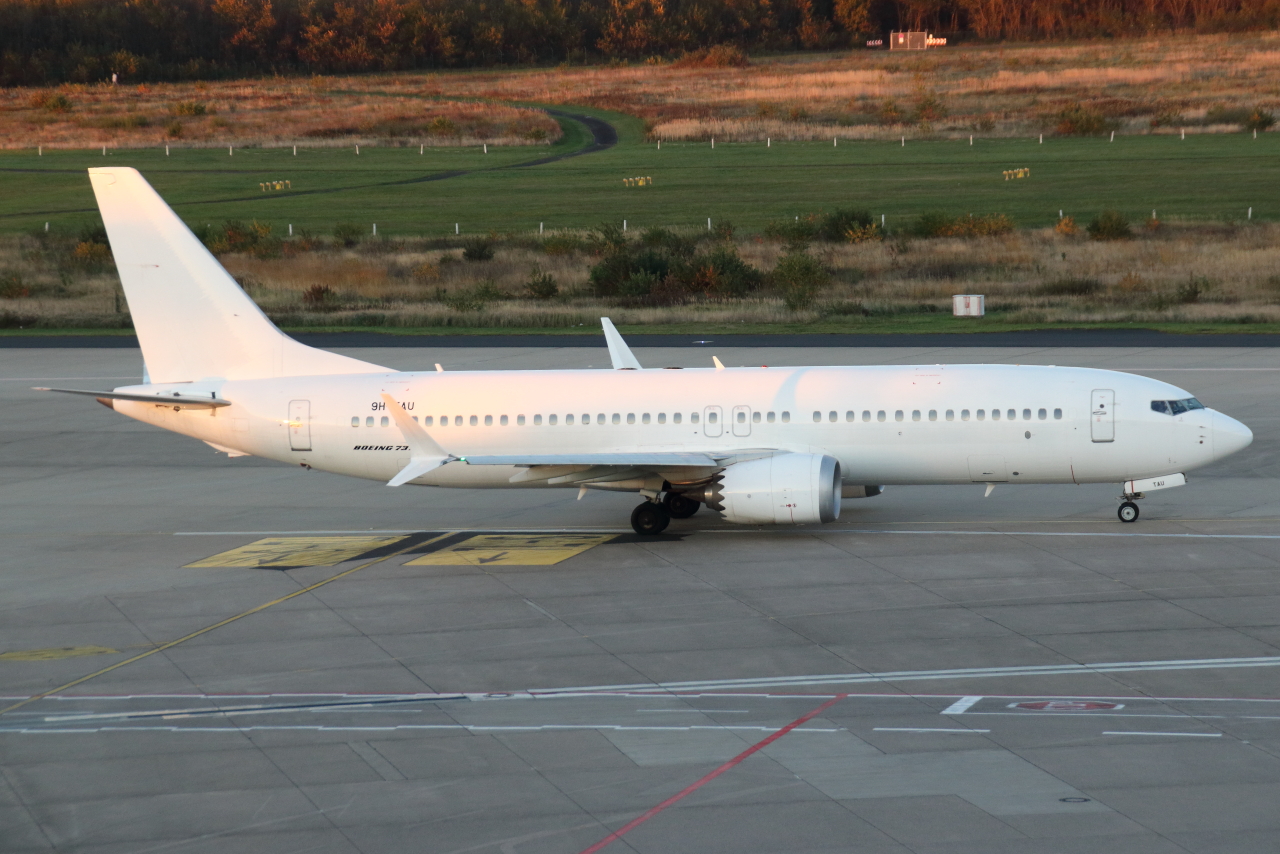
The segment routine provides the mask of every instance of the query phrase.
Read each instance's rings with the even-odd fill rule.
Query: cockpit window
[[[1156,400],[1151,402],[1151,409],[1156,412],[1171,415],[1177,415],[1192,410],[1204,409],[1205,407],[1195,398],[1188,398],[1181,400]]]

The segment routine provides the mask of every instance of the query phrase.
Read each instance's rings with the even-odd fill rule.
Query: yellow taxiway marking
[[[613,539],[615,535],[571,534],[545,535],[504,535],[475,535],[462,542],[407,562],[406,566],[443,565],[455,566],[462,565],[486,566],[491,565],[553,565]]]
[[[436,542],[452,535],[442,534],[422,542],[408,544],[399,549],[361,563],[335,575],[283,596],[260,605],[134,656],[59,686],[32,696],[0,709],[0,715],[7,713],[86,682],[137,661],[172,648],[187,641],[200,636],[341,579],[403,553],[411,548]]]
[[[333,566],[355,558],[371,550],[388,546],[403,540],[403,536],[382,537],[370,536],[319,536],[315,537],[271,537],[188,564],[184,568],[229,567],[266,567]]]
[[[105,654],[118,653],[115,649],[97,646],[54,648],[12,651],[0,653],[0,660],[15,661],[47,661],[67,658]]]

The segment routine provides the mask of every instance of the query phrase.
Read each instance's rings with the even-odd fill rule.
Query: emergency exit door
[[[1093,443],[1114,442],[1114,390],[1098,389],[1091,392],[1091,436]]]
[[[310,405],[308,400],[291,400],[289,406],[289,416],[288,425],[291,451],[311,451],[310,422]]]

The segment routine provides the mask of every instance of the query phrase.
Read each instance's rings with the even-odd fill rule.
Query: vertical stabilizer
[[[136,170],[122,167],[88,169],[151,382],[181,382],[215,378],[230,379],[379,372],[385,368],[300,344],[281,333]]]

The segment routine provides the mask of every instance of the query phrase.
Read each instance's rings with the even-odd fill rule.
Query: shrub
[[[935,211],[922,214],[918,219],[913,230],[920,237],[981,237],[998,236],[1010,233],[1014,230],[1014,222],[1005,214],[996,214],[953,217],[945,213]]]
[[[1097,135],[1116,128],[1116,123],[1108,120],[1101,112],[1078,103],[1065,108],[1056,115],[1056,132],[1065,135]]]
[[[849,232],[854,230],[859,231],[874,226],[874,221],[870,213],[864,210],[846,209],[838,209],[832,213],[823,215],[818,226],[818,235],[824,240],[834,242],[842,242],[848,240]]]
[[[932,92],[923,92],[918,97],[912,113],[912,120],[922,125],[928,125],[944,118],[948,115],[947,109],[940,96]]]
[[[1243,129],[1253,131],[1265,131],[1275,124],[1275,118],[1273,114],[1260,108],[1254,108],[1243,123]]]
[[[1079,229],[1073,217],[1069,216],[1063,216],[1055,226],[1054,231],[1060,234],[1071,236],[1079,233]]]
[[[785,304],[789,310],[797,311],[811,306],[819,289],[830,282],[830,273],[821,262],[804,252],[792,252],[781,258],[771,275],[774,285],[781,291]]]
[[[845,233],[845,239],[851,243],[858,243],[875,241],[879,241],[884,239],[883,231],[878,223],[874,223],[865,226],[850,228]]]
[[[790,220],[772,221],[766,225],[764,232],[765,236],[771,239],[784,241],[793,244],[805,243],[818,237],[821,227],[820,218],[815,214],[810,214]]]
[[[73,264],[86,272],[97,273],[105,271],[112,264],[112,255],[108,246],[102,243],[90,242],[81,242],[76,245],[71,254],[71,260]]]
[[[334,240],[341,245],[347,247],[351,247],[357,245],[362,239],[364,235],[364,231],[363,227],[357,224],[348,222],[343,222],[335,225],[333,232]]]
[[[531,297],[542,300],[548,300],[557,296],[559,292],[558,284],[553,276],[543,271],[535,265],[531,271],[529,280],[524,288]]]
[[[31,107],[53,113],[65,113],[72,111],[73,105],[67,96],[61,93],[42,91],[32,95],[29,102]]]
[[[886,99],[879,107],[876,114],[878,119],[881,124],[888,125],[898,124],[904,122],[904,113],[897,103],[892,99]]]
[[[759,288],[765,280],[760,271],[741,259],[732,246],[720,246],[705,254],[678,265],[672,273],[676,280],[684,283],[688,292],[692,295],[710,298],[729,297],[741,297]]]
[[[1185,121],[1180,113],[1174,110],[1162,110],[1152,117],[1149,123],[1150,127],[1154,128],[1165,127],[1173,127],[1183,124]]]
[[[302,293],[302,302],[308,309],[319,310],[332,307],[337,295],[329,286],[316,284],[309,287]]]
[[[1106,210],[1101,213],[1090,222],[1086,230],[1092,239],[1101,241],[1127,239],[1132,237],[1132,230],[1128,221],[1122,214],[1114,210]]]
[[[494,249],[492,241],[485,238],[472,238],[465,243],[462,256],[466,261],[488,261],[494,258]]]
[[[694,240],[665,228],[652,228],[647,230],[641,238],[641,245],[662,250],[674,257],[687,257],[693,255],[696,250],[696,245]]]
[[[1212,290],[1213,284],[1207,277],[1199,276],[1190,276],[1188,281],[1178,286],[1175,293],[1177,302],[1187,304],[1199,302],[1200,297]]]
[[[750,65],[749,57],[739,46],[726,44],[720,44],[686,53],[672,63],[672,67],[685,68],[742,68]]]
[[[205,103],[196,101],[186,101],[173,103],[170,108],[173,114],[179,116],[187,116],[194,117],[206,115],[209,111]]]
[[[184,125],[179,121],[175,120],[166,125],[166,137],[173,139],[178,139],[182,137],[184,133]]]
[[[433,135],[442,136],[454,136],[459,135],[460,131],[452,120],[444,116],[436,116],[427,127],[427,132]]]
[[[424,262],[415,266],[411,271],[411,276],[415,279],[421,281],[426,281],[435,279],[439,277],[439,269],[436,265],[429,262]]]
[[[1088,296],[1098,293],[1103,287],[1098,280],[1090,278],[1066,278],[1043,284],[1035,290],[1035,294],[1049,296]]]
[[[561,236],[553,236],[545,239],[541,244],[541,248],[543,252],[550,256],[565,256],[570,255],[579,248],[579,241],[573,237]]]
[[[17,273],[7,273],[5,274],[0,274],[0,298],[8,299],[12,299],[29,297],[31,293],[30,288],[24,284],[21,275]]]

